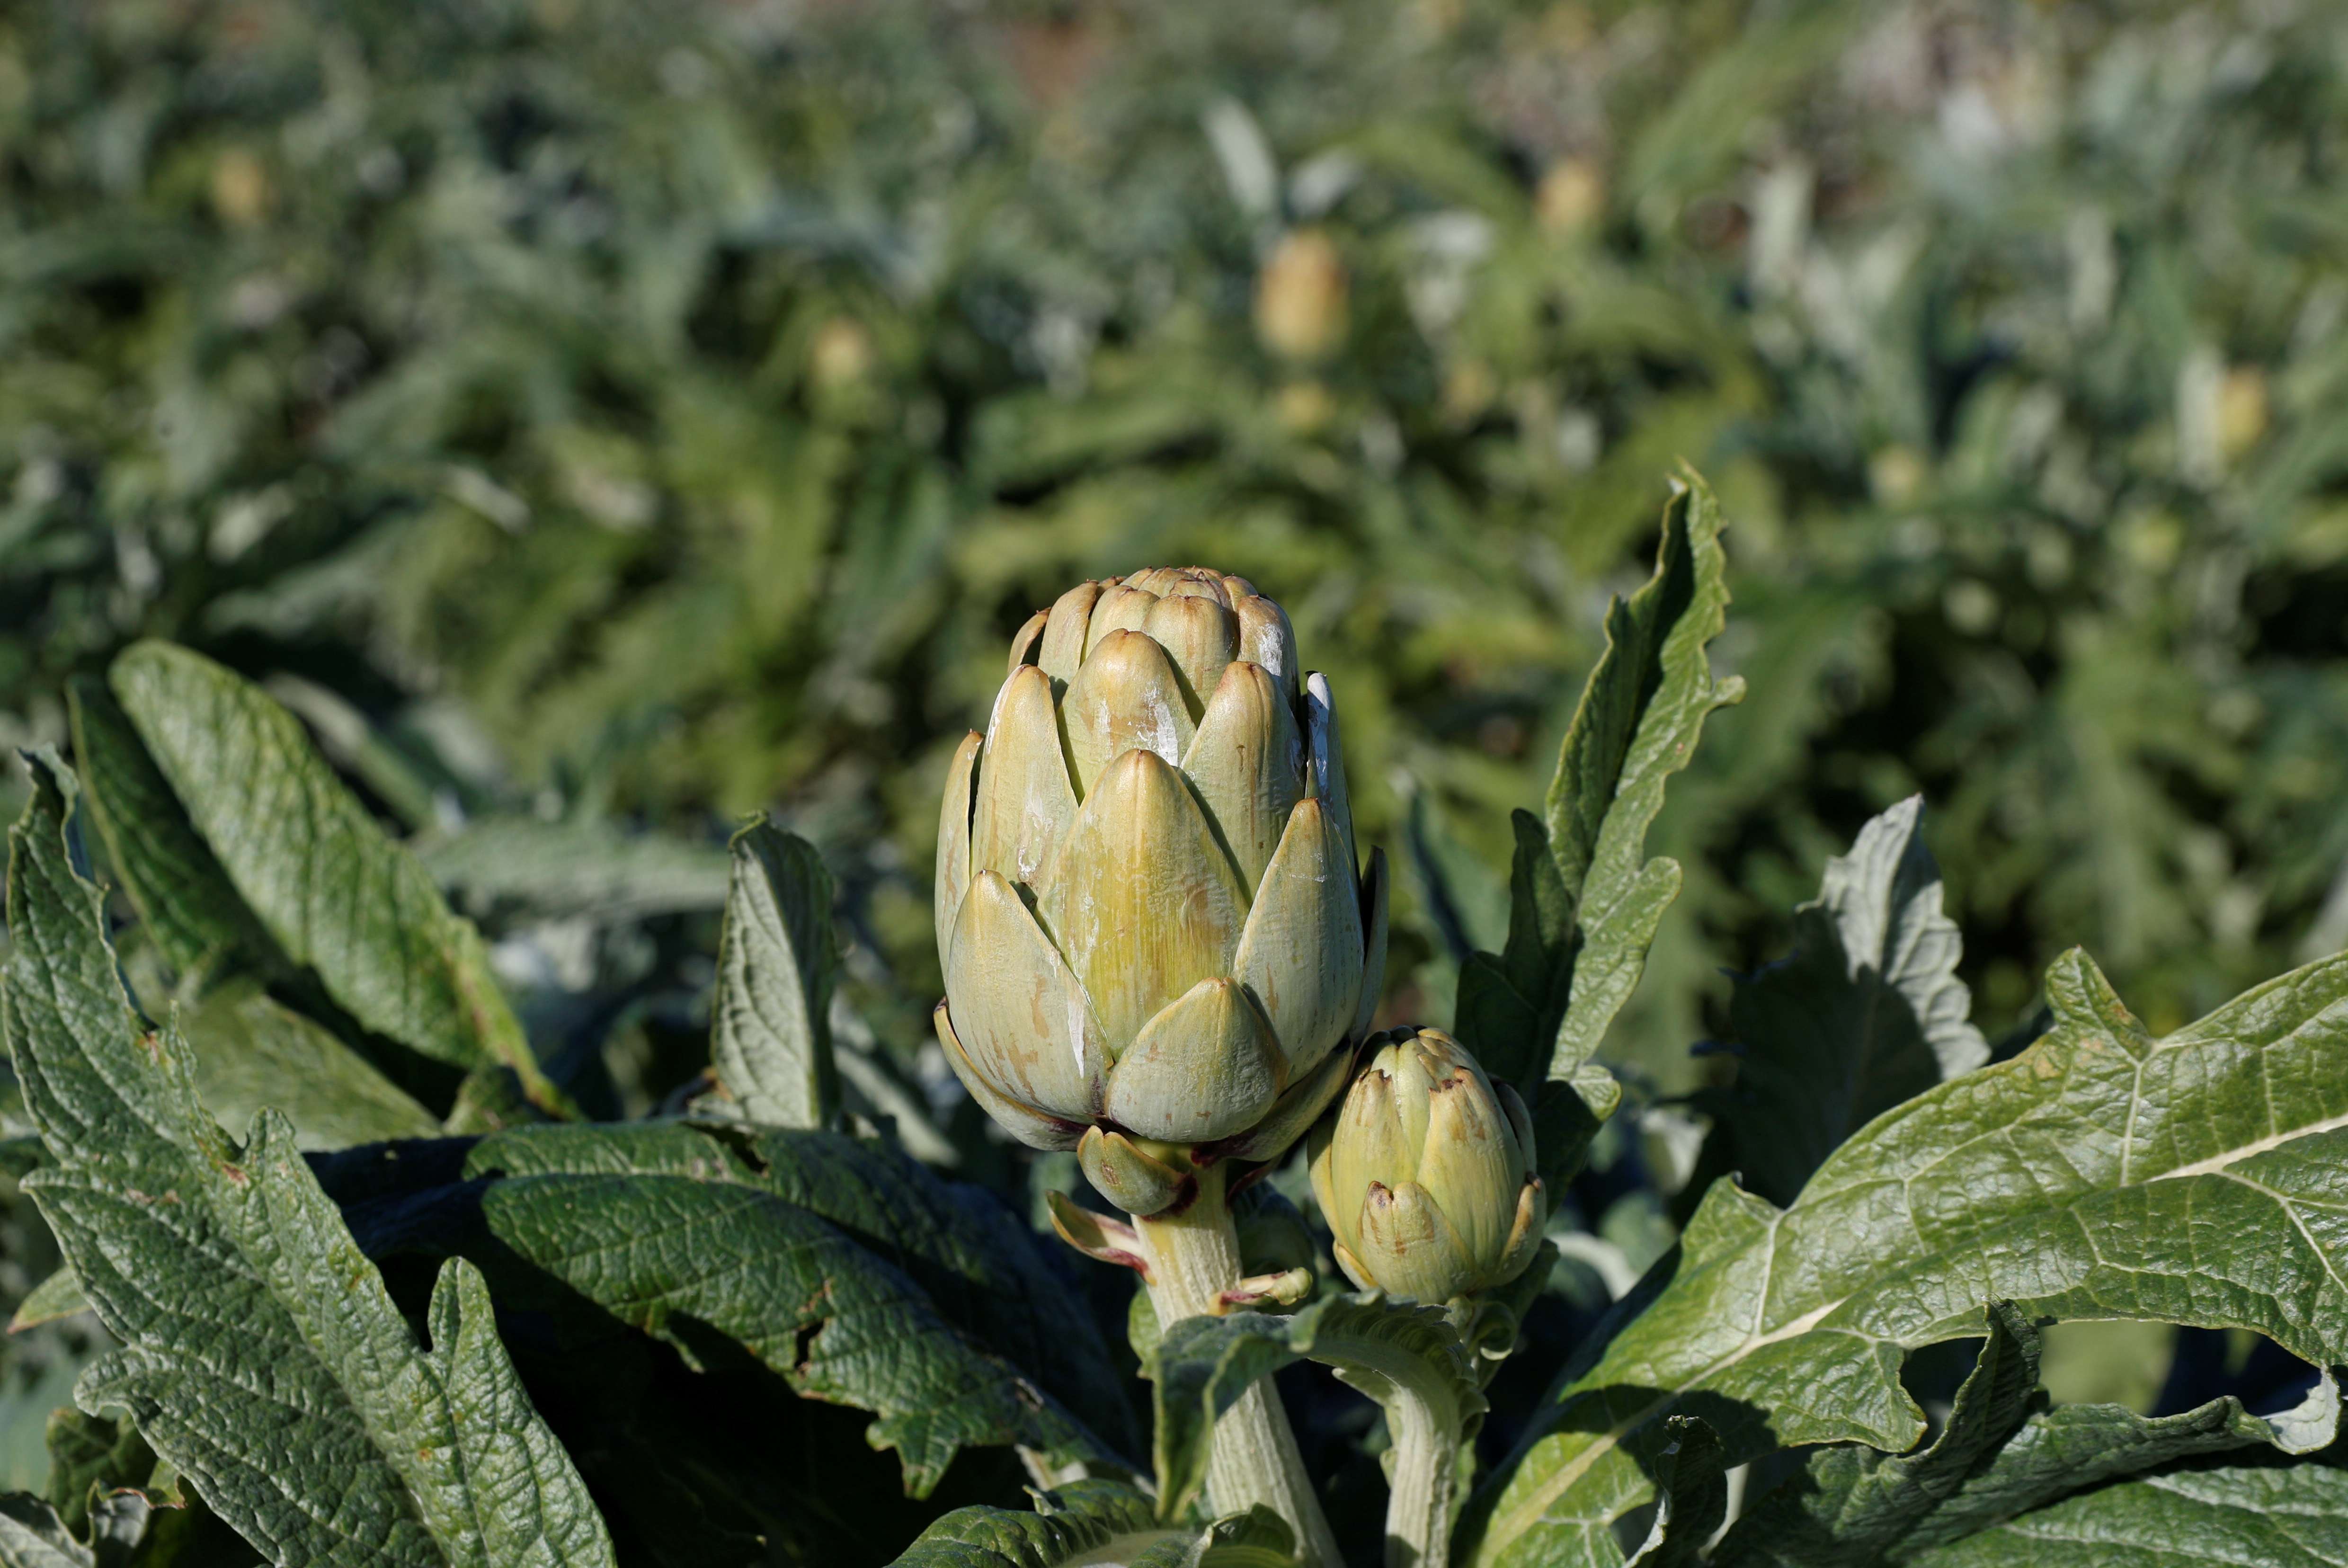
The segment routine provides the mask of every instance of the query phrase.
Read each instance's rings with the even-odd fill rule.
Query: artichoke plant
[[[1140,1271],[1161,1325],[1309,1289],[1307,1268],[1248,1278],[1227,1198],[1230,1170],[1283,1154],[1342,1088],[1377,999],[1386,943],[1383,858],[1359,875],[1331,690],[1324,677],[1302,672],[1288,616],[1244,580],[1203,569],[1159,569],[1074,587],[1020,630],[985,732],[968,735],[950,768],[941,820],[934,909],[947,995],[935,1014],[938,1035],[962,1082],[1001,1124],[1036,1149],[1076,1149],[1089,1181],[1134,1222],[1126,1225],[1056,1202],[1055,1222],[1072,1244]],[[1281,1408],[1259,1387],[1241,1395],[1214,1427],[1207,1486],[1220,1511],[1268,1506],[1296,1528],[1303,1563],[1334,1566],[1335,1550]]]
[[[1194,568],[1153,570],[1073,588],[1021,630],[985,732],[968,735],[950,769],[939,838],[935,911],[947,995],[935,1014],[938,1034],[961,1080],[999,1122],[1033,1148],[1077,1149],[1094,1185],[1129,1214],[1157,1213],[1195,1189],[1191,1169],[1219,1160],[1268,1161],[1285,1150],[1343,1087],[1348,1056],[1337,1048],[1366,1030],[1383,968],[1385,919],[1382,858],[1358,877],[1334,712],[1325,678],[1300,674],[1293,632],[1282,610],[1242,579]]]
[[[1496,1084],[1466,1049],[1438,1029],[1396,1029],[1376,1037],[1340,1109],[1313,1130],[1309,1142],[1312,1184],[1334,1240],[1334,1259],[1357,1286],[1435,1305],[1496,1288],[1522,1274],[1542,1243],[1547,1197],[1537,1173],[1532,1125],[1521,1099],[1506,1082]]]

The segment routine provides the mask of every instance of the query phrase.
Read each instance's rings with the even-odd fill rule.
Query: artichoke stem
[[[1218,1516],[1244,1511],[1257,1503],[1272,1508],[1296,1531],[1299,1568],[1344,1568],[1276,1390],[1268,1379],[1256,1382],[1218,1420],[1212,1436],[1207,1484],[1209,1504]],[[1133,1222],[1149,1267],[1145,1276],[1160,1330],[1185,1318],[1224,1314],[1223,1293],[1237,1288],[1241,1277],[1241,1252],[1225,1193],[1225,1167],[1215,1163],[1197,1171],[1197,1198],[1179,1210]]]
[[[1395,1460],[1386,1522],[1385,1568],[1447,1568],[1461,1433],[1431,1404],[1404,1387],[1385,1403]]]

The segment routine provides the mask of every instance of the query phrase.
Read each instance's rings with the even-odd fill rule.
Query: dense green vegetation
[[[1508,934],[1509,809],[1540,798],[1614,592],[1643,579],[1673,459],[1695,462],[1721,494],[1735,611],[1713,664],[1747,682],[1673,791],[1649,842],[1688,870],[1640,990],[1601,1050],[1642,1108],[1721,1082],[1727,1061],[1690,1046],[1740,1033],[1715,971],[1783,954],[1790,908],[1873,814],[1921,791],[1980,1027],[2003,1057],[2035,1027],[2047,964],[2079,942],[2157,1035],[2348,939],[2348,20],[2324,5],[1484,4],[1148,6],[286,3],[0,3],[0,739],[90,752],[94,680],[137,638],[170,637],[270,686],[471,916],[551,1078],[597,1115],[647,1111],[700,1068],[730,828],[761,808],[820,846],[843,900],[841,1067],[851,1108],[896,1119],[914,1154],[1020,1192],[1076,1181],[1066,1161],[1016,1162],[924,1052],[938,975],[928,875],[944,760],[994,692],[1010,632],[1075,578],[1201,560],[1278,596],[1342,698],[1358,831],[1397,868],[1387,1015],[1447,1023],[1458,959]],[[85,1315],[13,1339],[0,1480],[40,1484],[43,1422],[91,1346]],[[1663,1196],[1625,1174],[1581,1185],[1578,1217],[1635,1271],[1673,1234]],[[18,1300],[57,1261],[36,1218],[12,1205],[0,1295]],[[150,1002],[188,965],[149,912],[125,961]],[[1695,1138],[1669,1109],[1643,1124],[1661,1186],[1684,1181]],[[270,1087],[263,1073],[203,1090],[232,1130]],[[453,1086],[424,1068],[389,1091],[442,1118]],[[268,1032],[215,1006],[201,1027]]]

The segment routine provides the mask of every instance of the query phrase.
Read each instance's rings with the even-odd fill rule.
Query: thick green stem
[[[1397,1384],[1385,1408],[1395,1459],[1386,1522],[1385,1568],[1447,1568],[1460,1439],[1457,1420],[1406,1385]]]
[[[1258,1503],[1271,1507],[1296,1531],[1300,1568],[1344,1568],[1274,1387],[1266,1379],[1251,1387],[1216,1422],[1210,1455],[1207,1488],[1210,1505],[1219,1516],[1241,1512]],[[1220,1314],[1222,1293],[1236,1286],[1241,1276],[1241,1255],[1220,1165],[1197,1171],[1198,1195],[1181,1212],[1134,1221],[1145,1256],[1151,1300],[1161,1330],[1185,1318]]]

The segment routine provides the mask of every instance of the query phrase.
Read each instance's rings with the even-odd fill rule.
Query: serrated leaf
[[[2348,1471],[2311,1464],[2286,1467],[2189,1470],[2120,1482],[2078,1495],[1911,1560],[1917,1568],[2041,1568],[2052,1561],[2071,1568],[2188,1568],[2215,1563],[2254,1568],[2342,1568],[2348,1563]]]
[[[1735,1088],[1706,1101],[1733,1143],[1732,1164],[1749,1190],[1779,1204],[1789,1203],[1825,1157],[1857,1128],[1940,1081],[1973,1070],[1990,1058],[1987,1042],[1969,1020],[1970,994],[1954,972],[1962,946],[1957,926],[1942,913],[1941,875],[1921,837],[1921,797],[1910,797],[1867,823],[1848,855],[1828,861],[1818,898],[1796,911],[1796,950],[1790,957],[1739,980],[1731,997],[1731,1017],[1742,1051]]]
[[[1684,1233],[1675,1272],[1651,1305],[1551,1398],[1465,1522],[1476,1563],[1613,1563],[1612,1542],[1582,1522],[1617,1519],[1650,1495],[1638,1461],[1663,1416],[1690,1410],[1713,1423],[1733,1465],[1780,1445],[1849,1441],[1905,1452],[1924,1428],[1897,1374],[1906,1349],[1970,1334],[1987,1303],[2006,1298],[2032,1317],[2145,1319],[2253,1329],[2319,1366],[2348,1358],[2348,1292],[2341,1276],[2348,1194],[2348,955],[2282,975],[2164,1040],[2152,1039],[2080,953],[2055,963],[2046,983],[2057,1026],[2019,1057],[1939,1087],[1872,1123],[1830,1156],[1791,1207],[1781,1211],[1723,1181],[1713,1188]]]
[[[1681,883],[1675,861],[1644,858],[1645,834],[1661,807],[1666,779],[1691,758],[1706,714],[1742,696],[1741,682],[1713,678],[1705,647],[1725,624],[1726,603],[1718,505],[1700,477],[1685,469],[1665,511],[1655,573],[1648,584],[1608,610],[1606,650],[1590,676],[1564,740],[1542,818],[1518,811],[1509,941],[1503,955],[1474,954],[1461,969],[1456,1030],[1494,1075],[1519,1083],[1588,1081],[1587,1063],[1637,982],[1658,924]],[[1544,1175],[1570,1173],[1543,1150]]]
[[[1379,1291],[1324,1296],[1288,1317],[1245,1311],[1177,1322],[1158,1340],[1147,1364],[1153,1385],[1159,1495],[1165,1517],[1179,1517],[1204,1488],[1213,1424],[1254,1382],[1297,1360],[1311,1359],[1337,1368],[1341,1378],[1384,1405],[1405,1396],[1424,1402],[1440,1430],[1465,1433],[1487,1408],[1471,1354],[1443,1307],[1388,1302]]]
[[[289,972],[294,967],[242,900],[113,696],[95,677],[81,677],[68,686],[71,732],[90,810],[116,873],[164,959],[180,975],[203,977],[242,966],[266,973]]]
[[[586,916],[606,923],[637,920],[656,914],[719,908],[727,890],[727,857],[710,844],[623,831],[610,822],[592,820],[548,822],[520,815],[486,818],[418,845],[418,856],[441,887],[475,920],[519,911],[539,920]]]
[[[712,1021],[712,1056],[717,1077],[754,1122],[786,1128],[828,1127],[839,1113],[839,1089],[829,1030],[829,1007],[838,968],[831,880],[813,846],[760,819],[745,827],[731,841],[732,863]]]
[[[367,1252],[475,1256],[504,1302],[544,1308],[582,1344],[625,1324],[666,1339],[695,1356],[694,1334],[712,1328],[759,1357],[803,1394],[876,1412],[870,1440],[899,1450],[910,1491],[925,1495],[961,1446],[1015,1443],[1117,1465],[1130,1438],[1125,1404],[1097,1331],[1029,1235],[986,1193],[944,1182],[902,1154],[836,1134],[671,1122],[613,1127],[531,1127],[480,1140],[458,1161],[418,1159],[412,1145],[322,1162]],[[384,1162],[424,1177],[415,1189],[374,1185]]]
[[[109,672],[113,691],[171,790],[242,901],[294,964],[304,966],[359,1026],[430,1057],[468,1068],[496,1063],[514,1070],[538,1103],[554,1109],[561,1098],[541,1076],[520,1023],[496,985],[478,931],[448,909],[427,870],[407,848],[389,839],[315,752],[297,719],[264,691],[202,656],[169,644],[145,641],[121,654]]]
[[[610,1563],[609,1540],[576,1472],[530,1405],[495,1336],[488,1295],[477,1271],[459,1262],[443,1269],[427,1314],[431,1348],[423,1350],[294,1147],[290,1124],[264,1114],[245,1148],[232,1146],[198,1103],[183,1040],[146,1027],[118,980],[99,892],[88,880],[70,814],[71,778],[53,758],[33,758],[34,797],[12,835],[6,911],[13,941],[0,1014],[17,1073],[53,1161],[26,1181],[104,1325],[122,1342],[86,1371],[76,1398],[86,1410],[123,1407],[156,1451],[191,1479],[221,1517],[282,1561],[399,1565]]]
[[[180,1025],[193,1049],[195,1081],[202,1101],[225,1127],[244,1127],[264,1104],[285,1115],[296,1129],[298,1145],[305,1150],[333,1149],[387,1140],[437,1136],[440,1121],[324,1026],[275,1001],[248,983],[237,982],[213,992],[180,1017]]]
[[[1814,1451],[1802,1471],[1764,1495],[1729,1531],[1715,1556],[1718,1568],[1871,1568],[1909,1538],[1918,1523],[1955,1495],[1984,1458],[1995,1454],[2024,1421],[2037,1392],[2039,1333],[2011,1304],[2000,1302],[1987,1310],[1989,1333],[1973,1367],[1958,1391],[1946,1425],[1932,1444],[1911,1455],[1893,1455],[1859,1445],[1838,1445]]]
[[[2250,1448],[2269,1447],[2282,1454],[2311,1454],[2338,1439],[2342,1414],[2340,1389],[2327,1371],[2300,1407],[2271,1417],[2253,1416],[2230,1396],[2167,1417],[2143,1417],[2121,1406],[2096,1404],[2046,1407],[2043,1390],[2032,1400],[2028,1418],[2004,1439],[1991,1460],[1976,1465],[1954,1491],[1900,1538],[1894,1561],[1904,1562],[1932,1547],[1962,1539],[2071,1493],[2181,1460]]]
[[[1654,577],[1630,600],[1609,610],[1607,651],[1593,672],[1565,741],[1545,808],[1550,851],[1572,903],[1581,948],[1573,963],[1570,1002],[1548,1062],[1548,1077],[1565,1079],[1592,1057],[1609,1024],[1635,987],[1662,914],[1677,893],[1682,876],[1676,861],[1644,857],[1645,834],[1661,809],[1667,778],[1691,761],[1706,715],[1743,697],[1742,680],[1713,678],[1706,648],[1725,625],[1727,603],[1718,503],[1699,475],[1684,466],[1665,517]]]

